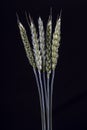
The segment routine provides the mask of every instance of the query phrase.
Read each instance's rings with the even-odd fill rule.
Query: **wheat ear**
[[[52,69],[54,70],[56,67],[59,55],[58,54],[58,49],[60,45],[60,29],[61,23],[61,19],[60,16],[57,20],[54,33],[53,34],[52,47]]]
[[[30,28],[32,37],[32,41],[34,54],[35,58],[36,65],[39,71],[40,70],[42,69],[42,59],[39,45],[38,40],[36,29],[35,25],[34,24],[32,19],[30,17],[31,23]]]
[[[28,39],[26,31],[24,27],[19,20],[19,17],[18,19],[18,25],[20,32],[21,38],[26,52],[27,57],[29,61],[29,62],[33,68],[36,68],[35,60],[33,54],[32,49],[30,45],[30,43]],[[17,15],[17,17],[18,17],[18,16]]]
[[[50,15],[48,20],[46,32],[46,68],[47,74],[50,74],[51,72],[51,47],[52,49],[51,45],[52,31],[52,16]]]

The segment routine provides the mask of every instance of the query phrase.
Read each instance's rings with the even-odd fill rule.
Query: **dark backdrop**
[[[17,28],[16,12],[18,13],[21,21],[28,31],[28,26],[25,17],[25,10],[30,13],[34,20],[37,26],[37,19],[40,15],[42,17],[45,27],[48,17],[51,6],[53,9],[53,27],[56,20],[57,15],[62,7],[62,18],[61,41],[61,45],[59,51],[59,55],[60,55],[56,71],[55,79],[54,83],[53,104],[53,130],[66,130],[64,129],[71,130],[87,130],[87,5],[85,1],[75,1],[51,0],[47,0],[39,1],[39,0],[7,1],[3,0],[1,4],[1,29],[2,33],[1,38],[1,46],[2,58],[0,63],[2,64],[1,70],[1,83],[4,83],[0,85],[1,92],[1,101],[0,105],[1,105],[0,109],[1,114],[0,117],[1,119],[0,124],[1,130],[41,130],[40,114],[40,110],[38,93],[34,76],[32,69],[27,60],[21,39],[19,33],[18,26]]]

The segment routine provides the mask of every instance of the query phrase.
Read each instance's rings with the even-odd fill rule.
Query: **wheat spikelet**
[[[42,57],[43,65],[43,69],[45,72],[45,42],[44,29],[43,22],[41,18],[39,17],[38,21],[39,35],[40,48]]]
[[[48,20],[46,34],[46,69],[47,73],[49,73],[50,75],[51,71],[51,50],[52,48],[51,43],[52,29],[52,16],[50,15]]]
[[[60,30],[61,22],[61,18],[60,16],[58,20],[57,18],[57,20],[54,33],[53,34],[52,47],[52,69],[54,70],[56,68],[57,62],[59,56],[58,53],[58,49],[60,45]]]
[[[38,42],[37,34],[35,26],[32,20],[31,21],[31,17],[30,20],[31,23],[30,27],[32,38],[33,49],[35,58],[36,65],[39,71],[40,70],[42,69],[42,60],[41,56],[40,49]]]
[[[31,47],[29,42],[25,28],[23,26],[19,20],[18,24],[18,28],[19,26],[20,33],[24,46],[26,53],[28,59],[30,64],[31,64],[31,66],[35,68],[36,67],[35,62],[35,61]]]

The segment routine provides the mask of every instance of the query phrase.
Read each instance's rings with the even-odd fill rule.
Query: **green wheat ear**
[[[59,55],[58,54],[58,49],[60,45],[60,32],[61,22],[61,18],[60,16],[58,20],[57,18],[57,20],[54,33],[53,34],[52,47],[52,69],[55,70],[57,63]]]
[[[46,36],[46,70],[49,75],[51,72],[51,62],[52,56],[51,55],[52,49],[51,51],[52,47],[51,44],[52,30],[52,13],[49,17],[47,25]]]
[[[33,54],[32,49],[30,45],[30,43],[28,39],[27,34],[25,29],[19,20],[18,16],[17,15],[18,20],[17,18],[18,22],[18,26],[20,31],[21,38],[25,49],[26,54],[30,64],[33,68],[36,68],[35,60]]]

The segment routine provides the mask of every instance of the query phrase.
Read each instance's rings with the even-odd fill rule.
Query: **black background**
[[[0,86],[1,90],[1,102],[0,113],[1,111],[0,119],[1,117],[0,126],[0,130],[41,130],[40,113],[39,100],[38,93],[34,76],[32,69],[27,60],[23,46],[20,36],[19,31],[17,26],[16,13],[17,12],[19,16],[21,21],[26,28],[29,33],[27,22],[25,16],[25,10],[30,13],[34,20],[37,26],[37,19],[40,15],[44,22],[45,27],[51,7],[53,8],[53,27],[54,27],[57,15],[62,7],[62,18],[61,41],[61,45],[59,51],[59,55],[60,55],[56,71],[55,79],[54,83],[53,106],[53,130],[66,130],[64,129],[71,130],[87,130],[87,5],[85,1],[69,1],[53,0],[49,1],[43,0],[44,1],[34,0],[21,0],[19,1],[3,1],[1,4],[1,32],[2,30],[1,37],[1,41],[2,57],[1,61],[2,67],[1,66],[2,74],[1,83],[4,83]]]

